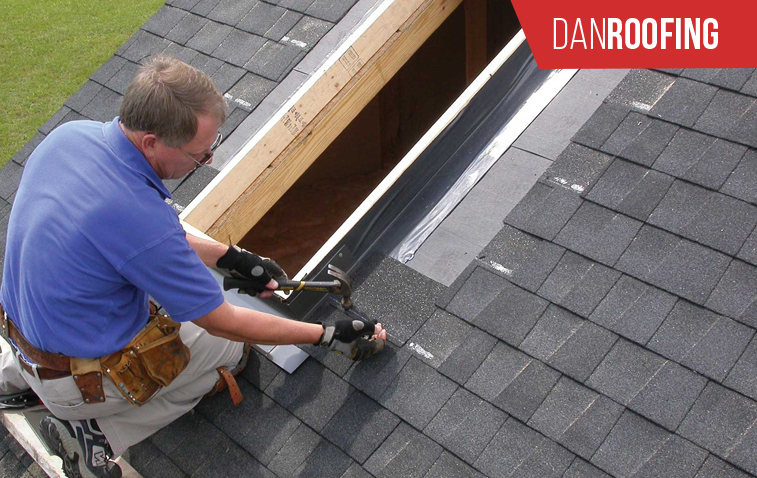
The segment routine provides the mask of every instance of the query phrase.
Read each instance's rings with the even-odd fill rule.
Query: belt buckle
[[[9,326],[8,317],[7,313],[3,310],[3,315],[1,324],[2,330],[2,335],[6,340],[10,342],[9,338]]]

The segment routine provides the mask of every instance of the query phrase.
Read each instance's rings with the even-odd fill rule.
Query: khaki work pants
[[[110,379],[103,377],[103,385],[106,399],[104,403],[85,404],[72,377],[41,381],[15,363],[22,376],[51,412],[57,417],[65,420],[96,419],[100,428],[105,435],[114,453],[114,458],[124,453],[126,449],[155,433],[195,407],[199,402],[214,386],[220,377],[216,369],[222,366],[233,368],[241,361],[244,344],[213,336],[191,322],[184,322],[181,327],[180,335],[185,345],[190,349],[191,359],[185,370],[167,387],[163,388],[153,399],[140,407],[133,406],[120,394]]]

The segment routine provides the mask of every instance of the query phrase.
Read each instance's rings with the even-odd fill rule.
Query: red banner
[[[522,27],[540,68],[691,68],[695,67],[722,68],[736,68],[757,67],[757,55],[754,50],[757,12],[756,1],[642,0],[615,2],[604,0],[512,0]]]

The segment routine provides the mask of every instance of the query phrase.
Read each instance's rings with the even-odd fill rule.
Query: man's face
[[[162,179],[177,179],[181,178],[197,167],[199,163],[204,165],[212,163],[212,153],[211,148],[218,137],[219,122],[213,117],[208,115],[197,115],[198,125],[197,132],[191,141],[177,148],[171,148],[164,144],[161,140],[157,140],[159,144],[156,149],[156,154],[159,159],[160,167],[159,173]]]

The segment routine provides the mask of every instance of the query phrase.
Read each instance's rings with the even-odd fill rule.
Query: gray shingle
[[[753,104],[739,119],[732,129],[728,133],[724,135],[725,138],[736,142],[745,144],[753,147],[757,147],[757,134],[755,134],[754,129],[757,128],[757,107]]]
[[[704,83],[708,83],[720,72],[721,68],[687,68],[681,72],[680,76],[698,81]]]
[[[164,6],[142,26],[143,29],[160,37],[165,37],[188,13],[184,10],[168,6]]]
[[[650,111],[650,115],[668,121],[688,127],[692,127],[706,109],[717,92],[717,88],[680,77],[666,92]]]
[[[248,112],[241,108],[232,108],[230,112],[227,117],[226,121],[223,125],[219,130],[226,138],[246,119],[249,114]]]
[[[640,470],[634,474],[634,478],[656,478],[660,477],[681,478],[691,478],[701,467],[708,455],[706,451],[688,441],[673,435],[670,440],[642,466]]]
[[[264,77],[275,81],[279,81],[290,71],[298,57],[305,54],[300,48],[289,44],[283,44],[272,41],[267,41],[244,66],[250,71]]]
[[[743,115],[751,108],[754,103],[754,98],[731,92],[720,90],[716,94],[708,108],[694,126],[697,130],[720,137],[725,137],[735,126]]]
[[[86,107],[82,109],[81,114],[94,120],[103,122],[110,121],[119,114],[120,107],[123,97],[120,95],[106,88],[102,88],[92,100],[88,103]]]
[[[289,10],[286,10],[284,14],[277,20],[275,24],[262,35],[274,41],[279,41],[302,19],[303,15],[300,13]]]
[[[293,434],[289,438],[284,445],[268,464],[268,468],[279,476],[293,476],[298,468],[313,452],[323,440],[314,431],[303,424],[301,424]]]
[[[281,7],[268,4],[264,2],[257,2],[254,6],[237,24],[237,28],[259,36],[264,36],[272,27],[284,14],[287,10]]]
[[[66,99],[65,105],[69,107],[73,110],[81,113],[82,111],[89,103],[103,88],[102,86],[90,80],[85,83],[81,88],[77,90],[75,94],[67,100]]]
[[[196,33],[186,42],[186,46],[206,54],[211,55],[224,41],[234,30],[231,26],[209,21]]]
[[[165,3],[174,7],[183,9],[188,11],[192,9],[200,0],[170,0]]]
[[[673,182],[673,178],[667,175],[628,162],[617,158],[605,172],[587,195],[587,199],[642,221],[646,221],[653,210],[662,199]]]
[[[408,345],[411,350],[415,351],[417,357],[434,367],[438,369],[457,348],[466,341],[473,329],[471,325],[452,315],[441,310],[437,310],[423,325],[409,341]],[[426,354],[420,353],[425,350]]]
[[[213,443],[217,446],[231,445],[231,440],[217,428],[198,414],[187,413],[179,419],[161,430],[150,438],[153,444],[164,453],[170,456],[173,462],[179,466],[184,473],[191,475],[209,461],[213,461],[218,455],[218,450],[209,448],[207,443]]]
[[[608,475],[599,469],[585,461],[577,458],[563,476],[563,478],[610,478],[610,475]]]
[[[737,253],[757,223],[757,208],[726,196],[677,180],[673,184],[661,202],[648,219],[649,223],[709,246],[717,250],[733,255]]]
[[[484,476],[451,454],[445,451],[427,473],[424,478],[482,478]]]
[[[250,34],[241,30],[234,29],[226,36],[222,43],[213,51],[213,56],[242,68],[251,59],[266,42],[264,38]]]
[[[508,386],[533,362],[531,358],[514,348],[500,341],[486,359],[466,383],[467,388],[488,401],[492,402],[505,391]]]
[[[398,348],[389,343],[382,353],[368,360],[355,363],[351,369],[345,374],[344,378],[354,386],[368,395],[375,400],[378,400],[384,392],[395,379],[411,356],[411,352],[406,348]]]
[[[642,226],[640,222],[606,208],[586,201],[581,206],[553,241],[559,245],[609,266],[615,264]]]
[[[209,167],[204,167],[198,169],[172,193],[173,202],[184,207],[185,207],[218,175],[218,171]]]
[[[560,374],[536,360],[532,361],[522,370],[518,374],[492,402],[495,405],[524,422],[530,418],[560,378]]]
[[[714,85],[738,91],[742,88],[752,75],[755,69],[747,68],[723,68],[711,79],[710,83]]]
[[[355,392],[323,430],[323,436],[342,449],[358,462],[363,463],[381,444],[390,434],[400,422],[399,418],[362,393]]]
[[[739,444],[744,440],[746,435],[755,433],[752,428],[757,418],[757,403],[739,395],[711,381],[707,386],[678,430],[678,434],[717,454],[721,457],[728,457]]]
[[[710,455],[702,467],[697,474],[695,478],[748,478],[748,475],[716,457],[714,455]]]
[[[572,138],[572,141],[592,148],[599,149],[622,122],[628,113],[628,108],[605,102],[601,105]]]
[[[757,327],[757,267],[735,260],[730,265],[710,297],[706,304],[710,308],[753,327]]]
[[[227,91],[246,74],[245,70],[226,63],[225,63],[213,73],[211,77],[212,80],[221,93]],[[225,138],[242,120],[248,116],[248,113],[240,108],[236,108],[228,115],[227,120],[222,127],[222,133],[225,127],[228,134],[223,134]],[[240,116],[235,117],[235,113]]]
[[[671,311],[677,300],[675,296],[624,275],[615,285],[590,316],[589,320],[613,331],[628,339],[643,345],[649,340]]]
[[[305,13],[314,17],[334,23],[337,23],[355,3],[357,0],[315,0],[308,8]]]
[[[547,301],[511,283],[507,282],[496,298],[490,302],[488,306],[473,319],[473,323],[484,330],[514,346],[518,346],[526,336],[542,314],[548,305]]]
[[[90,77],[91,80],[103,85],[115,74],[120,70],[123,65],[127,60],[124,59],[118,56],[113,56],[107,61],[96,71]]]
[[[573,461],[574,455],[550,440],[540,435],[526,426],[511,418],[507,420],[500,430],[495,436],[475,463],[475,467],[488,476],[497,478],[510,476],[527,477],[556,478],[560,477]]]
[[[577,194],[561,186],[545,184],[538,182],[532,188],[505,219],[505,223],[527,232],[548,240],[552,240],[575,212],[582,202]]]
[[[247,15],[255,4],[249,0],[220,0],[216,6],[207,14],[208,18],[215,21],[233,26],[237,24],[245,15]]]
[[[224,65],[223,61],[209,56],[201,53],[198,53],[196,57],[191,61],[190,65],[198,69],[206,74],[211,77],[217,71]]]
[[[18,164],[23,165],[25,164],[29,156],[36,148],[42,141],[47,135],[37,132],[21,149],[12,156],[12,161]]]
[[[754,188],[755,181],[757,181],[757,151],[750,149],[742,158],[723,186],[720,191],[751,203],[757,204],[757,188]]]
[[[520,349],[541,360],[578,381],[583,382],[588,378],[616,341],[616,335],[554,305],[550,305],[531,332],[521,345]]]
[[[242,403],[236,407],[230,407],[215,419],[214,423],[240,446],[264,465],[268,465],[299,427],[301,422],[282,407],[244,381],[240,381],[239,385],[244,396]],[[275,433],[260,433],[261,430],[275,430]],[[250,423],[254,423],[255,427],[250,427]]]
[[[371,478],[371,475],[361,466],[357,463],[353,462],[351,466],[347,470],[340,478]]]
[[[443,448],[405,423],[401,423],[365,463],[364,468],[378,478],[413,477],[424,477],[428,471],[442,454]]]
[[[586,148],[573,143],[564,150],[543,175],[544,180],[551,181],[564,185],[579,193],[586,191],[592,186],[611,162],[613,157],[604,153]]]
[[[539,295],[583,317],[588,317],[620,277],[620,273],[568,251],[563,257],[539,290]]]
[[[128,62],[128,61],[123,64],[121,69],[110,78],[105,85],[108,88],[122,95],[125,94],[128,87],[131,82],[136,75],[140,66],[136,63]]]
[[[297,477],[308,478],[316,476],[340,476],[347,471],[349,467],[353,462],[348,456],[332,444],[326,441],[321,441],[317,447],[309,457],[295,470],[294,475]]]
[[[333,373],[313,360],[304,362],[293,374],[279,374],[272,382],[266,390],[266,394],[285,407],[310,426],[319,431],[323,428],[348,398],[353,388]]]
[[[200,54],[196,51],[185,47],[177,43],[172,42],[163,52],[165,54],[171,56],[189,64]]]
[[[753,330],[731,320],[681,300],[676,306],[647,346],[659,353],[718,381],[723,381],[753,336]]]
[[[725,182],[748,148],[720,139],[716,139],[692,131],[682,130],[676,136],[654,165],[654,167],[691,182],[713,189],[719,189]]]
[[[409,423],[417,428],[422,429],[426,426],[452,395],[457,388],[456,384],[419,360],[411,358],[382,396],[380,403]]]
[[[707,382],[705,378],[671,361],[667,361],[649,380],[627,406],[633,410],[672,431],[676,430],[704,388]]]
[[[53,129],[57,127],[60,122],[72,111],[69,107],[63,106],[56,112],[38,129],[40,133],[46,135],[50,133]]]
[[[213,478],[227,473],[231,476],[238,476],[245,474],[267,478],[273,478],[276,476],[265,468],[251,456],[237,446],[230,440],[223,436],[222,439],[214,443],[218,449],[212,459],[208,459],[191,475],[198,478]]]
[[[252,348],[248,361],[247,366],[240,375],[260,390],[265,390],[277,375],[283,371],[280,368],[259,352]]]
[[[453,351],[438,369],[439,371],[458,383],[463,384],[467,382],[474,372],[478,369],[497,343],[497,339],[478,329],[474,328],[463,343]]]
[[[290,40],[305,44],[303,50],[310,51],[313,47],[331,28],[334,24],[308,16],[303,16],[292,29],[287,32],[286,37]]]
[[[168,47],[170,43],[168,40],[145,31],[140,31],[136,39],[122,55],[126,59],[138,64],[150,56],[160,53]]]
[[[221,0],[201,0],[191,8],[191,12],[204,17],[208,15],[212,10]]]
[[[312,4],[314,0],[275,0],[273,3],[285,8],[298,11],[303,12]]]
[[[663,367],[667,361],[651,352],[630,342],[620,339],[586,382],[586,384],[622,404],[628,405],[633,399]]]
[[[757,265],[757,228],[749,237],[740,250],[737,257],[753,265]]]
[[[661,450],[670,439],[671,434],[653,423],[626,410],[590,462],[617,477],[630,477]]]
[[[753,96],[757,96],[757,74],[753,73],[749,80],[744,84],[740,91],[743,93]]]
[[[440,307],[444,307],[450,312],[470,322],[506,287],[507,281],[499,276],[479,266],[476,262],[472,262],[470,266],[451,285],[445,296],[450,297],[449,303],[441,297],[437,302]]]
[[[530,426],[556,441],[578,455],[588,460],[594,454],[623,412],[623,407],[603,396],[563,376],[528,422]]]
[[[650,117],[634,112],[630,112],[623,121],[604,143],[600,149],[604,152],[613,155],[617,155],[636,139],[644,131],[648,128],[652,121]]]
[[[643,113],[650,110],[671,87],[677,78],[671,76],[648,70],[642,70],[636,69],[629,72],[618,85],[610,94],[606,100],[608,102],[622,105],[626,107],[635,109]]]
[[[652,165],[661,152],[662,152],[679,129],[678,127],[672,124],[652,119],[647,127],[617,154],[622,157],[643,165],[648,166]]]
[[[246,73],[228,92],[237,106],[249,111],[251,111],[275,88],[276,83],[258,76],[251,73]]]
[[[728,266],[730,258],[716,251],[677,237],[659,229],[645,225],[618,262],[616,268],[640,279],[651,283],[667,291],[685,298],[699,304],[704,304]]]
[[[564,249],[550,242],[534,237],[507,225],[506,224],[484,249],[479,256],[484,260],[494,262],[512,273],[508,275],[508,280],[532,292],[536,292],[563,255]]]
[[[735,390],[744,394],[753,399],[757,399],[757,340],[752,340],[733,368],[731,370],[723,384]]]
[[[178,22],[176,26],[166,34],[166,39],[170,40],[179,44],[184,45],[200,31],[208,23],[208,20],[200,16],[192,14],[188,14]]]
[[[486,446],[506,420],[507,415],[464,389],[459,388],[424,430],[425,434],[468,463],[474,463]]]

